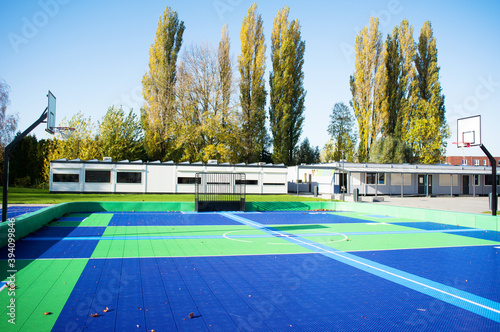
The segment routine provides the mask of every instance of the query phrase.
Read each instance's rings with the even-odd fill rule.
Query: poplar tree
[[[243,20],[240,34],[241,50],[241,54],[238,58],[238,67],[240,74],[240,97],[242,130],[240,138],[242,149],[242,160],[248,163],[257,161],[264,149],[266,141],[266,130],[265,126],[266,116],[265,106],[267,93],[265,89],[265,83],[264,79],[265,69],[265,55],[266,47],[264,39],[262,16],[256,13],[257,6],[255,2],[249,9],[247,15]]]
[[[410,26],[408,20],[404,19],[400,25],[394,28],[392,33],[387,36],[386,44],[387,50],[386,65],[388,78],[387,83],[388,113],[387,124],[385,134],[400,139],[402,134],[407,128],[407,119],[404,113],[404,105],[409,96],[411,84],[415,78],[415,67],[414,63],[415,55],[415,43],[413,37],[413,26]]]
[[[173,156],[173,146],[175,139],[175,91],[177,59],[182,43],[182,37],[185,29],[184,22],[179,20],[177,12],[167,6],[163,14],[158,21],[158,25],[154,42],[149,51],[149,70],[144,76],[142,81],[143,87],[143,96],[146,102],[141,116],[145,134],[145,146],[149,159],[155,159],[164,160]]]
[[[360,142],[358,152],[358,160],[362,162],[369,160],[370,147],[375,141],[378,135],[382,134],[387,122],[387,117],[388,105],[386,93],[387,79],[387,72],[385,64],[386,50],[385,44],[382,41],[381,34],[378,28],[379,24],[378,18],[371,17],[369,23],[369,27],[365,26],[363,30],[357,35],[355,45],[355,71],[350,80],[350,84],[352,96],[351,105],[353,107],[358,123]]]
[[[331,138],[332,143],[334,147],[330,160],[338,161],[343,157],[354,154],[355,150],[356,139],[354,131],[354,120],[348,107],[348,106],[343,103],[336,103],[334,106],[330,115],[330,123],[328,127],[328,132]]]
[[[276,15],[272,32],[271,57],[273,69],[270,75],[270,104],[269,115],[273,144],[273,152],[272,157],[274,163],[282,163],[289,165],[293,163],[293,154],[301,135],[304,118],[303,113],[305,108],[304,103],[306,93],[303,86],[304,73],[303,71],[305,43],[301,38],[301,27],[298,20],[288,21],[289,7],[283,7]]]
[[[442,90],[439,80],[439,68],[437,64],[437,53],[436,42],[430,22],[426,21],[421,30],[415,58],[416,78],[412,84],[411,91],[411,95],[407,104],[407,109],[406,116],[408,120],[408,130],[405,131],[404,139],[412,150],[413,158],[422,163],[437,163],[442,155],[444,155],[446,147],[446,139],[450,137],[450,133],[445,116],[444,96]]]

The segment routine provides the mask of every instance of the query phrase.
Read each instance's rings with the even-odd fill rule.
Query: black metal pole
[[[489,159],[492,166],[492,192],[491,203],[492,215],[495,216],[497,215],[497,207],[498,203],[497,192],[497,182],[496,161],[495,159],[486,148],[485,146],[481,144],[480,147]]]
[[[2,222],[5,222],[7,219],[7,212],[8,198],[7,200],[8,192],[9,168],[9,162],[10,156],[13,150],[18,143],[34,129],[47,118],[48,114],[48,106],[42,114],[38,120],[34,122],[31,126],[22,133],[20,135],[16,136],[14,140],[9,144],[5,147],[4,158],[3,188],[2,216]]]

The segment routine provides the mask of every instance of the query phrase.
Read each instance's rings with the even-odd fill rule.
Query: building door
[[[427,195],[425,194],[431,195],[432,193],[432,175],[427,175],[429,176],[423,175],[418,175],[418,194],[421,195]],[[426,177],[428,177],[428,192],[426,192],[426,181],[427,183]]]
[[[469,195],[470,175],[464,175],[463,178],[463,185],[462,194],[465,195]]]
[[[347,191],[347,173],[340,173],[339,176],[339,187],[340,193],[346,193]]]

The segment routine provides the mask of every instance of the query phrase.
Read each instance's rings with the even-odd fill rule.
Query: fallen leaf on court
[[[192,311],[189,315],[189,318],[193,318],[194,317],[194,313]]]
[[[91,317],[95,317],[93,318],[98,317],[101,316],[97,313],[93,313],[95,314],[91,314]]]
[[[44,315],[50,315],[53,313],[51,312],[44,312]]]
[[[102,310],[102,312],[108,312],[109,310],[109,309],[107,306],[106,309]]]

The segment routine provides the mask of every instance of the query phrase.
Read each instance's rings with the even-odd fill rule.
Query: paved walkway
[[[373,204],[389,205],[411,207],[449,211],[472,213],[477,213],[492,212],[489,208],[489,197],[439,197],[394,197],[384,196],[384,201],[382,202],[370,203]]]

